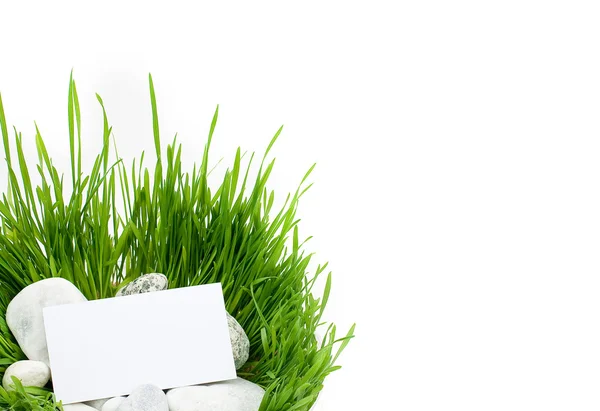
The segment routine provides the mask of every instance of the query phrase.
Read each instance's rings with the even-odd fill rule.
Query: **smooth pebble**
[[[110,399],[105,403],[101,409],[101,411],[116,411],[124,400],[127,399],[124,397],[115,397]]]
[[[83,402],[85,404],[99,411],[101,410],[103,406],[109,399],[110,398],[104,398],[106,399],[101,399]]]
[[[63,407],[64,411],[98,411],[94,408],[89,406],[83,403],[75,403],[73,404],[63,405]]]
[[[185,387],[172,389],[167,393],[167,397],[170,411],[258,411],[265,392],[261,387],[253,383],[237,377],[237,379],[211,384]]]
[[[3,387],[7,390],[14,390],[14,383],[11,376],[14,376],[20,380],[23,386],[36,387],[44,387],[48,382],[50,378],[50,368],[42,361],[24,360],[15,362],[6,369],[2,382]]]
[[[72,283],[65,279],[56,277],[42,280],[27,286],[16,295],[9,304],[6,311],[6,322],[26,356],[31,360],[41,361],[49,366],[49,359],[42,310],[46,307],[87,301],[84,296]]]

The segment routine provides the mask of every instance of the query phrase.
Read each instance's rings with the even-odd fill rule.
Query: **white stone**
[[[153,385],[148,384],[137,387],[120,405],[117,409],[117,411],[169,411],[166,395],[161,389]]]
[[[124,400],[127,399],[124,397],[116,397],[109,399],[103,406],[100,411],[116,411]]]
[[[240,378],[236,378],[238,379],[211,384],[177,388],[171,390],[167,393],[167,397],[170,411],[258,411],[265,392],[260,386]]]
[[[108,398],[104,398],[106,399],[101,399],[89,401],[84,402],[84,404],[89,406],[95,409],[100,411],[105,403],[110,399]]]
[[[164,274],[158,273],[148,273],[150,274],[145,274],[137,278],[119,290],[116,294],[117,297],[121,296],[151,292],[166,290],[168,287],[168,279]]]
[[[97,411],[96,409],[87,405],[83,403],[76,403],[72,404],[64,405],[63,406],[64,411]]]
[[[45,363],[38,361],[24,360],[13,363],[6,370],[2,382],[3,386],[7,391],[14,389],[14,383],[11,377],[14,376],[21,381],[23,386],[38,387],[44,387],[48,382],[50,378],[50,369]]]
[[[235,365],[236,370],[241,368],[246,362],[249,356],[249,347],[250,345],[249,340],[244,330],[234,317],[227,313],[227,317],[230,337]]]
[[[62,278],[49,278],[34,283],[26,287],[14,297],[7,307],[6,316],[6,322],[26,356],[31,360],[41,361],[49,365],[48,353],[42,311],[44,307],[87,301],[84,295],[70,282]]]

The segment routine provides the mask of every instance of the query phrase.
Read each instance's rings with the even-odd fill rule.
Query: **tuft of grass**
[[[168,278],[170,288],[222,282],[227,309],[244,328],[251,342],[249,361],[237,374],[267,389],[260,411],[309,410],[314,403],[328,375],[339,368],[337,358],[353,336],[354,326],[340,338],[334,325],[321,321],[331,288],[331,273],[327,273],[324,295],[316,296],[313,290],[315,283],[327,271],[327,264],[319,265],[315,273],[307,271],[313,254],[304,252],[305,241],[300,239],[296,214],[299,200],[310,186],[306,183],[314,167],[310,168],[293,193],[288,194],[284,205],[278,210],[273,209],[275,193],[266,187],[276,160],[268,158],[270,151],[283,129],[276,132],[260,161],[258,172],[251,173],[254,153],[246,163],[239,148],[219,187],[211,190],[208,184],[210,146],[218,118],[218,105],[211,122],[201,162],[188,173],[181,165],[181,146],[175,140],[162,152],[156,98],[151,75],[149,81],[156,161],[152,170],[144,165],[144,153],[128,167],[119,157],[116,146],[111,150],[112,129],[101,96],[97,97],[103,116],[103,145],[89,171],[82,170],[80,106],[75,83],[71,74],[68,91],[68,120],[71,181],[66,181],[49,156],[40,131],[36,128],[37,165],[30,165],[23,152],[21,134],[15,129],[9,134],[0,94],[0,125],[8,173],[8,188],[0,199],[0,379],[8,365],[25,357],[5,324],[6,305],[25,286],[44,278],[63,277],[74,283],[88,299],[112,297],[120,286],[147,272],[163,272]],[[19,386],[15,392],[0,391],[0,409],[53,411],[62,408],[54,399],[50,388],[36,389]],[[41,177],[41,183],[34,188],[30,177],[34,171]],[[323,342],[316,341],[315,332],[323,327]]]

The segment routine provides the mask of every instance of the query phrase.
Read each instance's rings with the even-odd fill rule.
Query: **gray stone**
[[[49,361],[42,310],[46,307],[72,303],[78,303],[86,301],[84,295],[71,283],[67,280],[62,278],[49,278],[34,283],[26,287],[18,293],[8,305],[6,313],[6,322],[26,356],[31,360],[41,361],[49,365]]]
[[[167,278],[164,274],[156,273],[150,273],[141,276],[131,282],[124,287],[118,290],[116,294],[117,297],[135,294],[166,290],[168,287],[168,282]]]
[[[127,399],[124,397],[116,397],[109,399],[103,406],[100,411],[116,411],[124,400]]]
[[[89,401],[84,402],[84,404],[89,406],[99,411],[101,410],[103,406],[109,399],[110,398],[104,398],[106,399],[101,399]]]
[[[98,411],[94,408],[89,406],[83,403],[75,403],[73,404],[63,405],[63,407],[64,411]]]
[[[50,378],[50,368],[42,361],[22,360],[14,363],[6,369],[2,382],[4,388],[8,391],[14,389],[14,383],[11,376],[13,376],[20,380],[23,386],[36,387],[44,387],[48,382]]]
[[[211,384],[178,388],[170,390],[167,394],[167,397],[170,411],[258,411],[265,392],[260,386],[240,378],[232,380]]]
[[[121,403],[117,409],[117,411],[169,411],[166,395],[161,389],[153,385],[146,384],[138,387]]]
[[[249,356],[249,349],[250,345],[249,340],[244,330],[234,317],[227,313],[227,319],[234,360],[236,370],[241,368],[246,362]]]

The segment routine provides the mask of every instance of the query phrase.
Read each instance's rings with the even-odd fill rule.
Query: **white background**
[[[306,169],[316,160],[315,184],[300,206],[301,234],[315,236],[309,245],[319,261],[329,261],[335,279],[328,315],[343,331],[357,321],[357,337],[340,359],[344,369],[331,376],[319,404],[321,410],[597,410],[600,406],[600,275],[600,11],[594,1],[522,1],[284,2],[190,6],[172,2],[95,2],[0,3],[0,86],[9,122],[23,131],[28,144],[33,145],[33,119],[37,120],[53,156],[67,161],[66,97],[69,71],[74,67],[84,114],[85,155],[93,155],[101,141],[100,113],[93,92],[103,95],[123,158],[130,158],[142,149],[153,152],[146,73],[154,73],[164,140],[178,132],[187,164],[199,159],[215,105],[220,104],[221,114],[212,152],[214,162],[222,157],[229,164],[238,145],[249,151],[262,151],[281,123],[286,127],[273,152],[278,159],[271,187],[282,195],[294,189]]]

